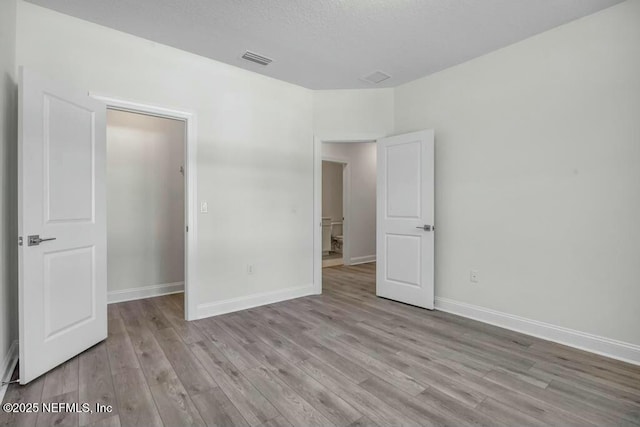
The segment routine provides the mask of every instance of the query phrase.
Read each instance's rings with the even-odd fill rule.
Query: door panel
[[[19,235],[24,239],[19,251],[19,287],[20,383],[25,384],[88,348],[105,339],[107,335],[106,272],[106,202],[105,198],[106,106],[88,97],[87,93],[48,80],[28,70],[22,70],[19,92],[19,215]],[[55,240],[31,241],[30,236]]]
[[[416,236],[388,234],[386,236],[385,254],[386,260],[386,281],[411,286],[420,286],[421,282],[421,238]]]
[[[432,227],[434,223],[434,132],[429,130],[382,139],[378,141],[377,196],[377,271],[376,292],[378,296],[426,308],[433,309],[434,301],[434,236]]]
[[[384,147],[386,159],[387,203],[387,217],[392,218],[410,218],[419,219],[421,216],[421,190],[420,174],[415,172],[421,170],[421,144],[419,140],[395,145],[389,144]]]
[[[48,94],[44,94],[44,165],[45,193],[47,221],[92,221],[94,201],[93,192],[93,164],[95,159],[93,135],[95,131],[94,120],[95,113],[85,108],[54,97]],[[68,126],[71,122],[75,126]]]
[[[95,302],[94,247],[83,248],[51,252],[44,252],[44,308],[45,342],[72,328],[77,327],[95,317]],[[74,300],[74,304],[68,303]]]

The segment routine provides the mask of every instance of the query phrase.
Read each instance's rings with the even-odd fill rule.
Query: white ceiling
[[[615,4],[622,0],[50,0],[27,0],[33,3],[70,15],[279,79],[314,89],[333,89],[395,86],[455,65]],[[239,59],[246,49],[274,59],[272,63],[265,67]],[[390,74],[391,78],[377,85],[359,79],[377,70]]]

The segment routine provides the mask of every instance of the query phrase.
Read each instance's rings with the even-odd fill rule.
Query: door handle
[[[430,225],[425,224],[425,225],[416,227],[417,229],[421,229],[425,231],[431,231],[435,229],[435,227],[433,227]]]
[[[43,242],[48,241],[56,240],[56,238],[55,237],[51,238],[42,238],[41,239],[39,235],[32,235],[28,236],[28,246],[36,246]]]

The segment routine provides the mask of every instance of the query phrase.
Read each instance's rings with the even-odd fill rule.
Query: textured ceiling
[[[444,69],[615,4],[621,0],[27,0],[33,3],[73,16],[309,88],[324,89],[391,87]],[[273,63],[265,67],[239,59],[246,49],[274,59]],[[378,85],[362,81],[362,77],[378,69],[393,76]]]

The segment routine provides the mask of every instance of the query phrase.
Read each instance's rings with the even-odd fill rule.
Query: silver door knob
[[[431,231],[435,228],[430,225],[424,224],[426,225],[416,227],[417,229],[421,229],[425,231]]]
[[[36,246],[43,242],[48,241],[56,240],[56,238],[42,238],[41,239],[39,235],[32,235],[28,236],[28,246]]]

